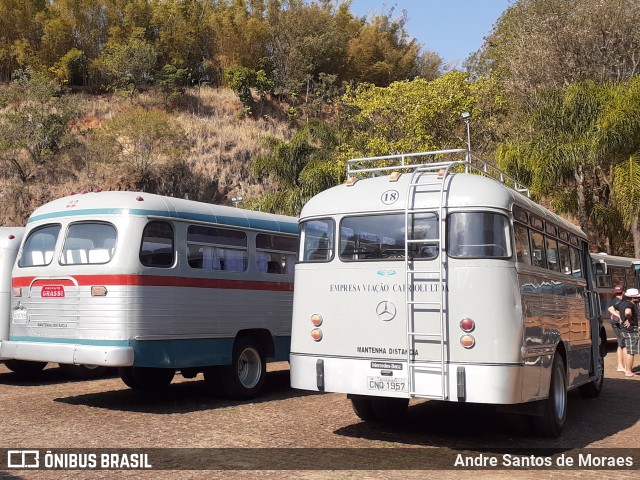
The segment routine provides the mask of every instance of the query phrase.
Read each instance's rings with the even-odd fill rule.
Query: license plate
[[[42,287],[41,294],[41,298],[60,298],[65,297],[64,287],[60,285],[48,285]]]
[[[12,313],[13,322],[16,323],[25,323],[27,319],[27,313],[26,309],[14,309]]]
[[[407,392],[407,383],[405,378],[381,377],[367,377],[367,386],[368,390],[384,391]]]

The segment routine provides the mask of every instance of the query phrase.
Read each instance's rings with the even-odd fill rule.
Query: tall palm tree
[[[582,228],[595,243],[600,234],[606,237],[610,246],[625,237],[633,223],[631,209],[621,209],[623,180],[613,181],[624,172],[625,165],[620,163],[624,156],[629,157],[630,151],[637,150],[636,140],[640,134],[640,115],[634,112],[640,111],[640,96],[635,93],[636,84],[614,83],[581,82],[538,94],[534,99],[534,106],[529,115],[528,133],[519,139],[501,145],[497,153],[500,165],[522,179],[521,169],[529,176],[535,194],[549,198],[565,212],[575,214]],[[631,228],[634,237],[638,235],[637,228]],[[636,171],[627,169],[628,175],[635,175]]]

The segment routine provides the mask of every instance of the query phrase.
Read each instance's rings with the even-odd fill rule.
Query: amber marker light
[[[471,318],[465,317],[467,318],[463,318],[460,322],[460,328],[465,332],[470,332],[474,330],[475,328],[475,322]]]
[[[21,297],[22,295],[22,288],[20,287],[13,287],[12,289],[12,293],[14,297]]]
[[[348,177],[345,183],[347,186],[351,186],[355,184],[358,180],[358,178],[356,177]]]
[[[107,292],[107,290],[105,286],[92,286],[91,289],[91,295],[94,296],[106,296]]]
[[[316,327],[318,327],[322,324],[323,320],[322,316],[319,314],[314,314],[311,316],[311,320],[312,324]]]
[[[395,171],[393,172],[392,172],[389,178],[390,181],[392,182],[396,182],[401,176],[401,172]]]
[[[463,347],[467,349],[468,349],[472,348],[475,344],[475,338],[471,335],[465,335],[460,338],[460,342]]]
[[[438,171],[438,177],[444,177],[446,171],[447,170],[443,168]]]
[[[311,331],[311,336],[313,339],[313,340],[317,342],[321,340],[323,336],[322,331],[318,328],[316,328]]]

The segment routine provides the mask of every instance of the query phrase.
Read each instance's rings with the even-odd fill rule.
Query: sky
[[[436,52],[444,59],[445,63],[460,66],[467,57],[482,46],[484,37],[490,33],[494,24],[506,8],[514,2],[511,0],[352,0],[351,11],[358,16],[365,16],[372,12],[386,13],[392,6],[396,5],[393,17],[400,15],[403,10],[407,11],[408,21],[405,27],[408,33],[420,43],[424,49]]]

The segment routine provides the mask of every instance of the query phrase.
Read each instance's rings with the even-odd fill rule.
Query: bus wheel
[[[377,417],[374,412],[371,400],[371,397],[358,395],[354,395],[349,397],[352,403],[352,407],[356,415],[361,419],[365,421],[375,421]]]
[[[384,423],[397,421],[401,419],[405,416],[409,401],[409,399],[403,398],[377,397],[372,397],[371,402],[372,408],[377,420]]]
[[[534,430],[540,435],[548,437],[556,437],[560,435],[566,419],[567,407],[567,396],[566,377],[564,364],[560,355],[556,354],[553,360],[549,394],[548,398],[544,402],[544,414],[541,416],[536,416],[532,417]]]
[[[266,369],[266,362],[259,345],[250,337],[239,338],[234,347],[232,359],[232,363],[221,367],[220,371],[221,387],[226,394],[232,398],[241,400],[255,398],[259,393],[265,381]]]
[[[60,364],[59,366],[64,375],[70,378],[86,380],[87,379],[94,379],[106,376],[109,370],[109,367],[90,365],[61,364]]]
[[[604,358],[600,356],[598,358],[598,364],[595,372],[595,376],[594,380],[586,384],[580,386],[579,391],[580,395],[584,398],[597,398],[602,390],[604,381]]]
[[[163,368],[139,367],[121,367],[118,369],[120,377],[125,384],[131,388],[137,390],[159,390],[167,387],[171,382],[175,373],[175,369]]]
[[[579,387],[579,391],[580,395],[584,398],[597,398],[602,390],[604,381],[604,357],[602,353],[602,346],[600,346],[596,369],[595,370],[595,378],[590,382]],[[602,344],[602,339],[600,339],[600,344]]]
[[[24,377],[28,377],[36,374],[43,370],[47,364],[47,362],[41,362],[18,360],[5,360],[4,362],[6,367],[10,370],[19,375]]]

